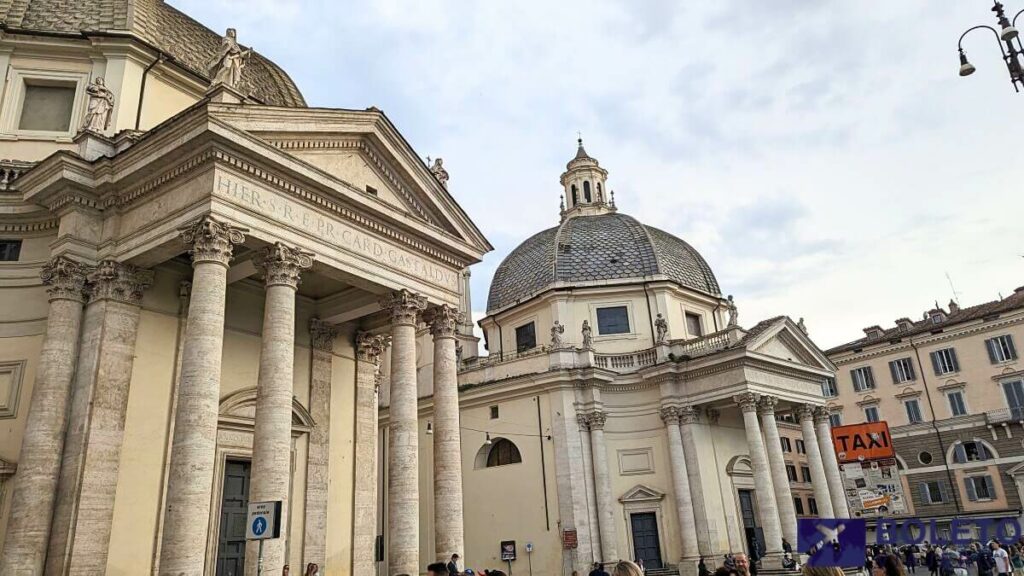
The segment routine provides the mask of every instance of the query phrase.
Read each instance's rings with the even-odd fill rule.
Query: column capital
[[[697,422],[699,418],[699,411],[691,405],[686,405],[679,408],[679,416],[681,424],[692,424]]]
[[[440,305],[428,309],[424,314],[424,320],[429,324],[431,333],[435,339],[442,338],[454,338],[456,334],[458,325],[464,321],[465,315],[453,307],[446,305]]]
[[[311,345],[313,349],[328,352],[333,352],[333,342],[338,333],[338,326],[330,324],[318,318],[310,318],[310,324],[309,328],[311,339]]]
[[[40,274],[43,284],[49,286],[47,290],[50,301],[63,299],[84,302],[85,298],[84,290],[88,274],[92,271],[92,267],[64,256],[56,256],[43,265]]]
[[[275,243],[259,251],[252,261],[264,277],[267,286],[281,285],[293,288],[297,288],[301,280],[300,276],[302,271],[311,268],[313,261],[313,254],[295,247],[291,247],[279,242]]]
[[[356,343],[357,359],[366,362],[370,362],[376,365],[380,363],[380,357],[390,344],[391,340],[390,336],[376,335],[366,332],[359,332],[356,337]]]
[[[576,420],[578,424],[581,431],[589,431],[588,414],[578,413],[576,415]]]
[[[604,412],[598,411],[593,411],[587,415],[588,424],[591,430],[603,430],[608,416]]]
[[[667,406],[660,409],[660,415],[665,424],[670,426],[673,425],[678,425],[680,420],[679,408],[672,406]]]
[[[154,275],[152,271],[140,269],[135,266],[110,260],[104,260],[87,275],[89,286],[89,301],[112,300],[136,306],[140,305],[143,292],[152,285]]]
[[[382,308],[390,312],[392,323],[397,324],[415,325],[417,322],[417,316],[426,308],[427,302],[426,297],[419,294],[415,294],[404,289],[394,291],[380,299],[380,304]]]
[[[247,229],[234,226],[219,220],[211,215],[207,215],[179,229],[183,241],[190,246],[189,251],[192,257],[193,265],[202,262],[209,262],[221,264],[227,266],[231,259],[233,252],[233,245],[240,244],[244,242]]]
[[[764,416],[774,416],[776,407],[778,403],[778,398],[773,396],[762,395],[758,403],[758,413]]]
[[[756,411],[759,400],[759,395],[752,392],[748,392],[736,395],[732,398],[739,406],[744,413]]]
[[[714,408],[708,407],[705,412],[707,417],[708,422],[713,425],[718,423],[720,419],[721,415],[720,411]]]
[[[806,420],[810,420],[814,418],[815,406],[810,404],[801,404],[796,407],[795,411],[798,421],[802,422]]]
[[[829,423],[830,419],[830,412],[827,407],[823,406],[817,406],[813,408],[813,417],[816,424],[825,423]]]

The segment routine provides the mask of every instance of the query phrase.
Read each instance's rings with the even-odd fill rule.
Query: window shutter
[[[996,348],[997,344],[995,339],[989,339],[985,341],[986,347],[990,361],[990,363],[995,364],[999,361],[996,353]]]
[[[949,502],[951,499],[949,493],[948,487],[945,481],[939,480],[937,483],[939,487],[939,493],[941,502]]]
[[[1012,335],[1006,335],[1004,338],[1010,353],[1010,359],[1017,359],[1017,355],[1013,341]]]
[[[980,460],[987,460],[993,458],[993,454],[984,444],[980,442],[976,442],[978,449]]]
[[[965,450],[962,443],[955,445],[954,452],[954,459],[956,463],[963,463],[967,461],[966,454]]]
[[[930,352],[930,356],[935,374],[941,376],[942,374],[940,367],[938,356],[938,352]]]
[[[928,487],[926,482],[919,483],[920,498],[923,504],[928,504],[932,502],[929,495]]]
[[[850,371],[851,376],[851,380],[853,384],[854,390],[856,392],[863,391],[862,380],[858,379],[857,374],[857,369]]]
[[[956,352],[954,348],[950,348],[949,351],[950,357],[952,361],[953,366],[953,370],[959,372],[960,369]]]
[[[916,380],[916,375],[914,366],[912,361],[908,357],[906,364],[907,374],[909,380]]]
[[[988,493],[990,498],[994,499],[997,497],[996,492],[994,486],[994,482],[991,476],[984,476],[984,480],[987,487]]]
[[[874,388],[875,384],[873,378],[873,371],[870,366],[865,368],[864,372],[865,374],[865,380],[866,388]]]
[[[889,366],[892,378],[893,384],[898,384],[900,381],[896,366],[896,361],[890,361]]]
[[[968,500],[973,501],[977,501],[977,496],[974,484],[973,479],[969,477],[964,479]]]

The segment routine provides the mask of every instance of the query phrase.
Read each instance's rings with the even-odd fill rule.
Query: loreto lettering
[[[295,201],[283,197],[276,193],[254,187],[250,184],[219,175],[216,186],[217,193],[292,227],[314,235],[334,245],[373,261],[453,291],[458,290],[458,276],[455,272],[432,263],[423,258],[351,226],[339,220],[315,211]]]

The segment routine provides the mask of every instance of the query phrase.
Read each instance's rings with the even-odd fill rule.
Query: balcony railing
[[[986,424],[999,424],[1013,422],[1019,422],[1024,421],[1024,407],[1007,408],[992,410],[985,412]]]
[[[654,365],[657,360],[657,354],[656,349],[653,348],[633,353],[621,354],[594,354],[594,365],[601,368],[616,370],[629,370]]]
[[[9,190],[14,181],[24,172],[36,164],[35,163],[10,160],[0,160],[0,191]]]
[[[672,352],[677,358],[684,357],[692,358],[707,355],[727,348],[732,342],[730,335],[731,330],[725,330],[706,335],[696,339],[681,341],[673,341],[671,345]]]

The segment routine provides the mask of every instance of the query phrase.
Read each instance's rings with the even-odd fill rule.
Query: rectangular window
[[[797,471],[795,466],[792,464],[786,464],[785,466],[786,472],[790,482],[794,482],[798,481]]]
[[[838,396],[838,391],[836,383],[836,379],[833,377],[826,377],[822,384],[822,393],[826,398]]]
[[[812,497],[808,497],[808,507],[810,515],[818,515],[818,509],[815,498]]]
[[[22,242],[21,240],[0,240],[0,261],[16,261],[19,259]]]
[[[851,378],[853,382],[854,392],[861,392],[875,388],[875,384],[871,367],[869,365],[851,370]]]
[[[490,419],[498,419],[499,417],[499,406],[495,405],[496,406],[490,406]]]
[[[947,396],[950,408],[950,412],[953,417],[967,415],[967,410],[962,391],[957,390],[948,393]]]
[[[630,328],[628,310],[626,306],[617,306],[613,307],[598,308],[596,312],[597,316],[598,332],[601,335],[618,334],[626,334],[630,333]]]
[[[889,362],[889,365],[894,385],[915,380],[916,378],[911,358],[907,357]]]
[[[990,360],[994,364],[1005,362],[1017,359],[1017,355],[1011,335],[1003,335],[985,341]]]
[[[810,467],[806,466],[801,466],[801,478],[803,482],[808,483],[812,483]]]
[[[535,348],[537,346],[536,337],[535,324],[531,322],[525,325],[515,328],[516,338],[516,348],[517,352],[521,352]]]
[[[878,408],[877,406],[869,406],[864,408],[865,420],[867,422],[878,422],[880,418]]]
[[[957,356],[954,348],[948,348],[932,352],[930,354],[935,374],[940,376],[943,375],[958,372],[960,368],[959,367]]]
[[[792,452],[792,447],[790,438],[782,437],[780,439],[783,452]]]
[[[946,500],[943,487],[940,481],[931,481],[927,482],[921,482],[919,486],[921,501],[926,504],[937,504],[945,502]]]
[[[24,87],[24,97],[18,126],[19,130],[55,132],[66,132],[70,129],[70,125],[75,93],[75,85],[55,83],[31,83],[27,81]]]
[[[685,314],[686,326],[687,332],[690,337],[696,337],[703,336],[702,317],[698,314],[687,312]]]
[[[840,412],[835,412],[829,414],[830,427],[837,427],[842,425],[842,416]]]
[[[798,438],[795,442],[796,452],[799,454],[805,454],[806,450],[804,441]]]
[[[915,398],[915,399],[906,400],[904,403],[909,423],[913,424],[922,422],[923,420],[919,400]]]
[[[965,478],[965,483],[968,499],[972,501],[992,500],[996,498],[996,493],[993,480],[990,475],[979,475]]]
[[[1013,420],[1024,420],[1024,381],[1018,380],[1008,382],[1004,382],[1003,387],[1008,406],[1011,412],[1011,416]]]
[[[804,515],[804,511],[803,502],[802,498],[798,497],[793,498],[795,513],[798,515]]]

